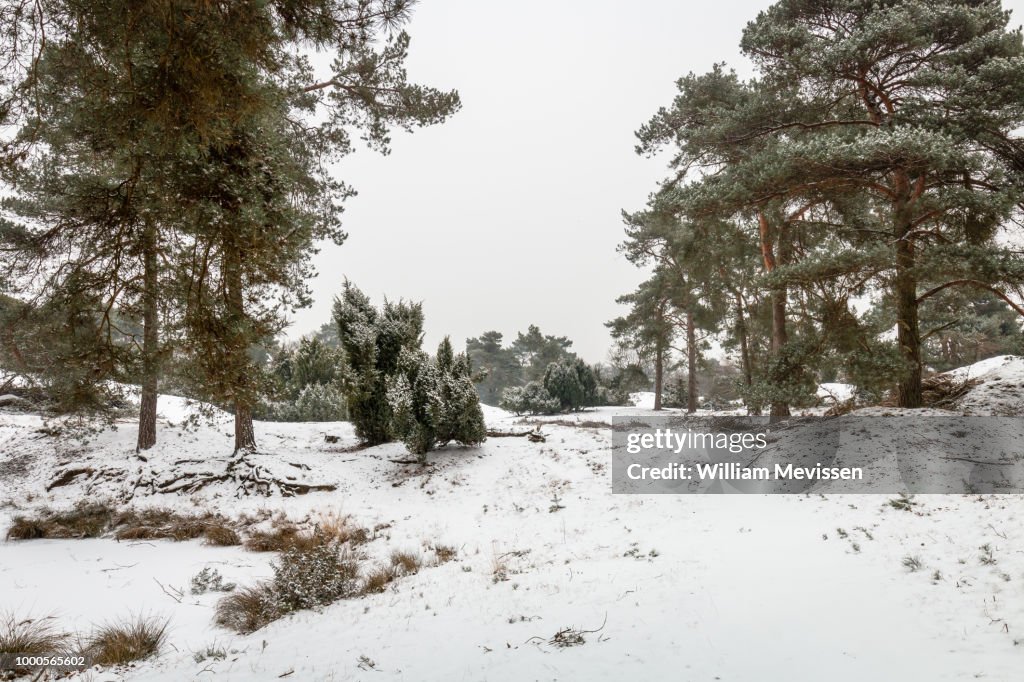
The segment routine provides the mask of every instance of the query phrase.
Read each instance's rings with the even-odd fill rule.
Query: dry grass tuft
[[[57,653],[67,652],[70,635],[59,630],[50,618],[18,620],[11,614],[0,615],[0,654],[22,653],[32,655],[39,655]]]
[[[241,544],[241,539],[238,533],[230,527],[224,524],[215,523],[208,526],[204,532],[205,541],[207,545],[220,546],[235,546]]]
[[[417,573],[422,564],[422,558],[418,553],[396,550],[391,553],[390,560],[391,565],[402,575],[412,575]]]
[[[370,594],[383,593],[387,586],[391,583],[398,577],[398,572],[395,565],[380,565],[367,573],[364,577],[362,591],[363,594]]]
[[[275,603],[270,586],[266,583],[241,589],[221,599],[217,604],[215,611],[215,622],[221,626],[242,634],[248,634],[261,628],[278,618],[281,614]]]
[[[7,540],[24,540],[39,539],[47,537],[47,528],[37,519],[30,519],[23,516],[16,516],[8,530],[6,536]]]
[[[436,565],[441,565],[455,559],[457,555],[457,549],[453,546],[438,544],[434,544],[431,549],[433,550],[436,558]]]
[[[207,513],[200,515],[183,515],[167,509],[148,509],[139,511],[127,510],[120,513],[113,519],[112,525],[117,528],[115,537],[120,540],[165,539],[180,541],[195,539],[205,535],[209,527],[216,525],[225,526],[227,521],[218,515]]]
[[[250,534],[244,545],[247,550],[258,552],[283,552],[290,549],[308,550],[318,546],[321,542],[313,533],[301,532],[297,526],[289,524],[278,526],[269,531],[255,531]]]
[[[333,511],[318,513],[316,520],[316,525],[327,538],[335,540],[340,544],[348,544],[351,548],[364,543],[371,539],[367,529],[354,524],[351,515],[343,514]]]
[[[48,538],[94,538],[103,535],[110,524],[113,512],[105,503],[81,503],[69,510],[57,512],[45,509],[36,518],[16,517],[8,531],[7,539],[22,540]]]
[[[19,540],[46,538],[93,538],[102,536],[112,531],[118,540],[135,540],[168,539],[178,541],[189,540],[208,535],[212,529],[218,527],[223,530],[213,530],[225,541],[229,540],[233,531],[227,520],[218,515],[207,513],[194,515],[182,514],[166,509],[126,510],[117,512],[104,503],[80,503],[70,510],[62,511],[43,510],[33,517],[17,516],[7,534],[8,539]],[[235,533],[235,541],[228,544],[238,544],[240,541]]]
[[[93,663],[104,666],[121,665],[147,658],[158,653],[166,638],[167,621],[161,621],[151,618],[139,617],[103,625],[88,637],[83,646],[83,654],[92,659]]]
[[[294,523],[286,520],[278,520],[270,531],[252,531],[243,545],[250,551],[263,552],[282,552],[290,550],[309,551],[327,542],[335,542],[340,545],[347,545],[352,548],[372,539],[367,529],[353,524],[350,516],[331,512],[319,514],[313,530],[304,530]]]
[[[367,543],[372,539],[370,533],[366,528],[358,527],[351,529],[345,541],[352,547]]]

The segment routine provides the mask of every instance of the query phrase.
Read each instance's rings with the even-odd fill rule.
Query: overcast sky
[[[412,81],[460,91],[464,107],[445,124],[394,137],[393,152],[386,158],[362,148],[338,166],[339,175],[360,192],[349,201],[342,221],[350,236],[343,246],[326,245],[318,256],[313,307],[298,312],[289,333],[292,339],[316,329],[330,318],[331,303],[345,275],[378,303],[385,297],[423,300],[426,318],[426,347],[432,350],[446,333],[460,349],[467,338],[495,328],[509,340],[532,323],[546,333],[570,337],[578,354],[592,362],[605,359],[610,342],[604,322],[624,312],[614,298],[633,290],[645,276],[615,251],[624,234],[619,211],[641,208],[656,182],[666,175],[666,158],[646,159],[634,154],[634,131],[674,97],[674,80],[690,71],[703,72],[721,60],[748,74],[737,49],[743,27],[771,0],[682,1],[530,0],[508,3],[461,0],[421,0],[408,29],[413,39],[407,68]],[[1017,25],[1024,0],[1012,0]]]

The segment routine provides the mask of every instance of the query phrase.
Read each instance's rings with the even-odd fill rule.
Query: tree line
[[[8,372],[40,387],[60,411],[100,411],[110,406],[117,383],[135,383],[141,391],[137,448],[142,452],[156,444],[157,397],[161,388],[176,387],[233,411],[235,451],[256,448],[252,414],[267,390],[268,375],[257,364],[259,346],[283,330],[286,312],[310,303],[311,258],[320,240],[342,243],[341,206],[355,191],[331,174],[331,164],[354,150],[357,139],[386,154],[394,131],[441,123],[460,107],[458,94],[408,82],[404,66],[409,44],[410,0],[268,0],[264,2],[209,2],[205,0],[13,0],[0,9],[0,128],[0,177],[5,187],[0,224],[2,271],[0,362]]]
[[[703,335],[713,338],[739,360],[742,396],[750,409],[780,417],[812,399],[818,381],[839,379],[856,385],[862,401],[890,393],[901,408],[921,408],[924,373],[1000,352],[1020,352],[1024,270],[1019,229],[1024,186],[1024,51],[1020,29],[1010,29],[1010,13],[996,0],[781,0],[746,24],[740,46],[755,75],[744,80],[724,64],[679,78],[676,97],[637,131],[637,153],[648,156],[669,150],[669,176],[652,192],[643,211],[625,212],[626,238],[620,249],[631,262],[650,271],[650,278],[621,300],[630,312],[608,324],[615,339],[654,361],[658,397],[663,365],[678,346],[694,378]],[[696,391],[691,385],[689,407],[695,408]]]
[[[504,345],[503,334],[497,331],[490,331],[466,340],[467,353],[474,366],[478,392],[483,403],[502,407],[518,414],[548,414],[579,410],[589,406],[627,404],[630,392],[647,389],[648,380],[641,366],[635,362],[589,365],[571,350],[573,342],[568,337],[543,334],[537,325],[529,325],[526,332],[520,332],[508,345]]]

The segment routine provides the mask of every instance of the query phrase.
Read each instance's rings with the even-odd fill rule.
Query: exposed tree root
[[[70,485],[76,482],[80,477],[84,477],[87,482],[87,488],[98,482],[119,480],[125,478],[125,472],[120,469],[102,469],[98,470],[85,466],[66,469],[59,471],[45,489],[49,492],[55,488]]]
[[[74,468],[65,470],[59,473],[46,487],[46,491],[50,491],[55,488],[68,485],[80,476],[86,476],[91,479],[95,474],[95,470],[88,467]]]
[[[276,492],[285,498],[317,491],[336,491],[336,485],[325,483],[305,483],[290,475],[280,476],[274,474],[253,459],[258,453],[243,450],[238,452],[225,462],[224,468],[220,471],[208,470],[179,473],[163,480],[137,483],[135,487],[147,487],[153,493],[179,493],[192,494],[210,485],[224,483],[236,485],[235,492],[237,497],[254,495],[271,496]],[[307,465],[294,463],[285,463],[301,470],[309,470]]]

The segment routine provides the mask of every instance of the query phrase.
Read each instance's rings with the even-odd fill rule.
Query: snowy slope
[[[296,497],[235,497],[233,487],[213,485],[194,495],[152,493],[132,486],[141,478],[202,468],[202,460],[230,455],[230,426],[223,417],[189,430],[161,424],[160,443],[142,463],[133,454],[134,430],[127,422],[84,443],[42,436],[37,416],[0,412],[0,531],[14,514],[43,505],[68,505],[83,497],[131,498],[131,505],[217,510],[229,515],[262,509],[285,512],[295,520],[329,510],[350,514],[362,525],[392,524],[387,533],[365,547],[373,558],[439,541],[459,548],[457,560],[396,581],[388,591],[285,618],[246,637],[213,626],[211,595],[172,600],[161,586],[184,587],[199,569],[209,564],[243,585],[270,574],[268,555],[168,541],[60,540],[10,542],[0,545],[0,608],[22,616],[54,614],[71,629],[138,612],[170,617],[170,644],[159,657],[132,669],[93,674],[94,680],[305,680],[609,680],[636,679],[725,680],[1019,680],[1024,622],[1024,508],[1018,496],[918,496],[908,512],[888,506],[888,496],[631,496],[610,494],[610,430],[601,426],[612,414],[647,413],[639,408],[605,408],[545,422],[543,444],[516,437],[490,438],[480,449],[448,448],[432,454],[426,469],[390,461],[408,458],[400,444],[348,452],[355,439],[349,424],[257,424],[262,463],[337,487]],[[124,473],[124,477],[80,477],[47,492],[54,472],[73,466]],[[498,409],[485,409],[490,428],[515,432],[536,427]],[[547,640],[569,625],[587,631],[580,646],[558,649]],[[234,652],[225,660],[196,663],[192,654],[214,643]],[[1010,381],[1019,359],[988,367],[999,384]],[[996,409],[1005,398],[974,396],[971,409]],[[177,424],[191,408],[168,401],[169,413]],[[901,564],[906,556],[919,558],[922,568],[912,573]],[[996,563],[982,563],[980,546],[991,547]],[[495,581],[496,565],[509,579]]]
[[[946,373],[959,380],[974,379],[983,382],[978,386],[974,387],[960,404],[960,410],[966,414],[1024,416],[1024,358],[1017,356],[998,356]]]

